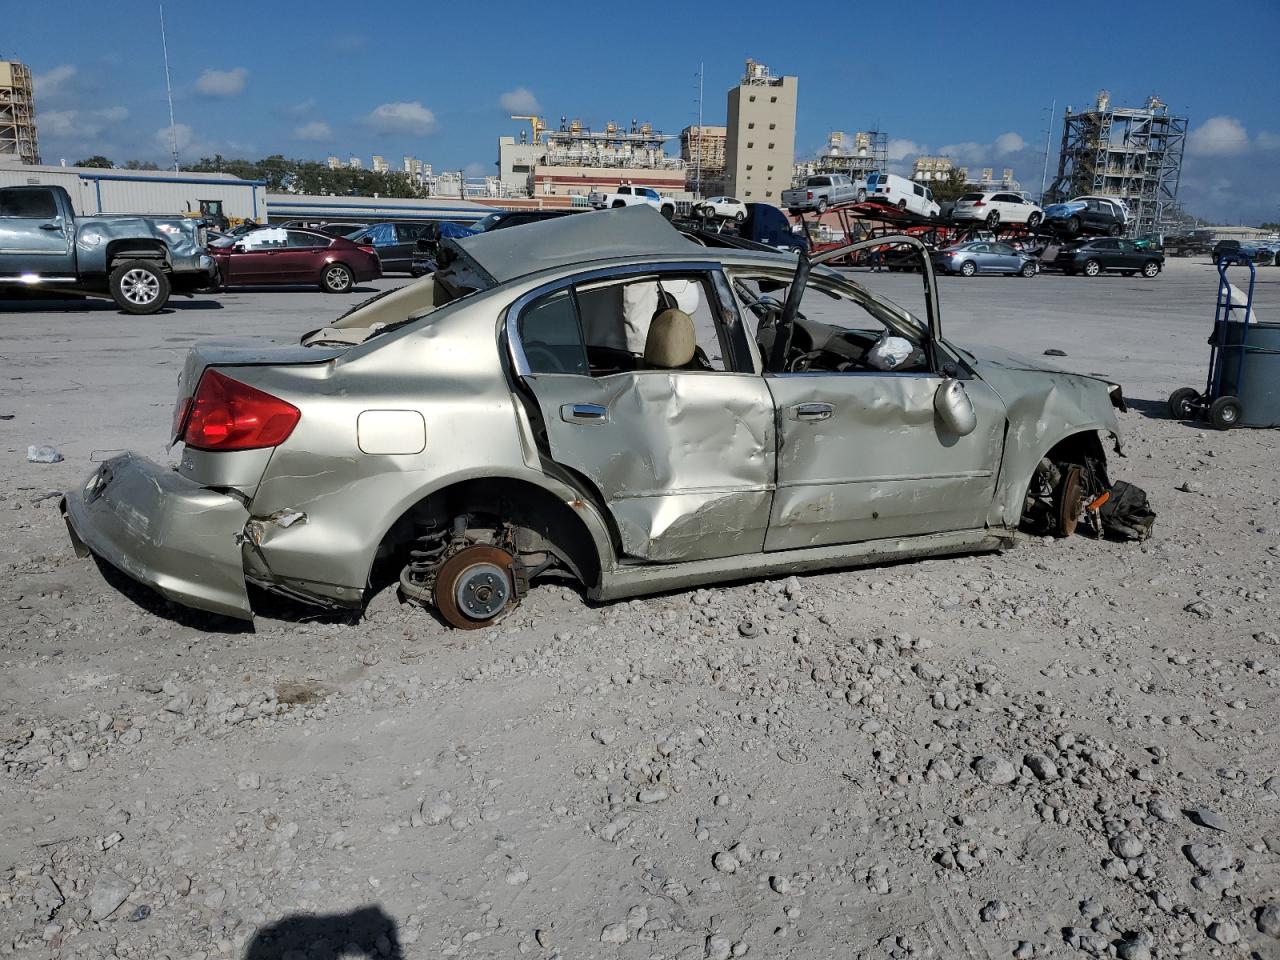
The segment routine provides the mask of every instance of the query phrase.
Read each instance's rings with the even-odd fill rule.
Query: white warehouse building
[[[200,215],[202,203],[220,203],[223,215],[233,220],[266,221],[266,182],[243,180],[227,174],[211,173],[130,170],[32,165],[0,162],[0,186],[59,185],[68,190],[76,214]]]

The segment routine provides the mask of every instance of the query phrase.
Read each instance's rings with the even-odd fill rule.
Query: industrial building
[[[948,181],[955,169],[952,158],[944,156],[920,156],[914,160],[912,173],[910,179],[917,182],[926,183],[934,181]]]
[[[843,131],[831,131],[828,136],[827,144],[822,154],[815,159],[797,164],[795,174],[798,181],[815,174],[846,174],[854,180],[865,180],[870,173],[887,170],[887,134],[879,131],[857,131],[850,137]]]
[[[421,198],[380,198],[333,196],[315,196],[295,194],[272,194],[265,196],[269,222],[280,223],[298,219],[304,220],[370,222],[382,220],[450,220],[460,223],[473,222],[492,212],[494,208],[465,200],[436,197]]]
[[[1099,93],[1093,110],[1076,114],[1069,105],[1064,113],[1062,142],[1057,174],[1047,195],[1051,201],[1061,201],[1082,195],[1110,196],[1125,201],[1133,218],[1130,229],[1135,237],[1162,231],[1166,217],[1175,207],[1188,124],[1187,118],[1170,116],[1167,105],[1152,95],[1141,108],[1114,108],[1107,90]]]
[[[795,76],[773,77],[767,65],[748,59],[743,80],[728,93],[726,155],[726,192],[745,201],[760,201],[777,204],[782,191],[790,187],[793,174],[798,80]]]
[[[727,126],[690,125],[680,132],[680,155],[686,169],[686,187],[692,194],[703,196],[725,193]]]
[[[564,198],[561,202],[572,203],[574,197],[584,198],[593,190],[611,191],[623,183],[652,187],[666,197],[687,198],[685,161],[666,153],[666,144],[675,137],[656,131],[651,124],[633,120],[628,128],[611,121],[598,131],[575,119],[561,118],[559,128],[551,131],[540,116],[519,116],[512,119],[529,120],[532,136],[522,132],[519,143],[512,136],[499,139],[499,184],[511,197]]]
[[[36,126],[34,116],[34,101],[32,77],[29,68],[24,64],[12,61],[0,61],[0,157],[17,158],[20,162],[28,164],[40,164],[40,159]]]
[[[200,215],[214,204],[219,205],[223,215],[233,220],[250,219],[261,222],[266,216],[265,182],[245,180],[219,173],[127,170],[20,164],[14,157],[0,157],[0,186],[51,184],[65,187],[77,214],[95,214]]]

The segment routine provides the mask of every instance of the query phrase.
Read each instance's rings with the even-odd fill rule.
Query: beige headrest
[[[696,340],[693,320],[688,314],[680,310],[672,308],[661,311],[654,317],[647,335],[643,360],[647,366],[663,368],[680,368],[691,362],[695,356]]]

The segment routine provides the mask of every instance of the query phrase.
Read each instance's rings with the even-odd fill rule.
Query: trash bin
[[[1280,427],[1280,323],[1273,323],[1229,321],[1225,324],[1220,395],[1234,395],[1240,400],[1242,411],[1240,425],[1254,427]],[[1240,354],[1242,341],[1244,356]]]

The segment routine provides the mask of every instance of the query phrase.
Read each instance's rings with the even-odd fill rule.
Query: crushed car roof
[[[523,225],[516,229],[500,230],[460,239],[445,241],[445,245],[455,246],[499,284],[546,269],[577,264],[592,260],[642,256],[705,257],[707,250],[682,236],[659,212],[645,204],[554,219]]]

